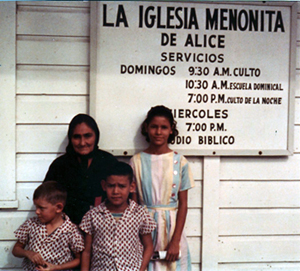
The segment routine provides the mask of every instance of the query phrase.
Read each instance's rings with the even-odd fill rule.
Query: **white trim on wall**
[[[0,93],[0,124],[1,122],[0,131],[1,135],[0,140],[1,157],[0,162],[0,180],[2,189],[0,191],[0,208],[18,208],[18,202],[16,199],[16,160],[15,156],[16,144],[15,127],[16,119],[15,100],[16,78],[16,2],[0,2],[0,32],[2,37],[0,44],[0,86],[1,84]]]

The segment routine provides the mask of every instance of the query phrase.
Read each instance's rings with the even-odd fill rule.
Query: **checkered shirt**
[[[151,233],[155,229],[156,225],[155,221],[150,216],[148,212],[145,208],[130,200],[130,203],[127,209],[125,210],[121,219],[117,221],[115,219],[106,207],[105,202],[102,203],[85,214],[79,227],[85,232],[93,236],[91,265],[90,270],[105,271],[119,270],[122,271],[138,271],[142,263],[143,255],[143,247],[139,238],[139,234],[143,235]]]
[[[38,218],[36,217],[29,219],[18,228],[14,233],[19,242],[26,245],[26,249],[39,253],[45,261],[55,265],[66,263],[74,259],[71,252],[78,253],[84,250],[84,239],[77,226],[70,221],[69,217],[66,214],[64,223],[48,236],[46,225],[40,222]],[[23,264],[23,269],[29,271],[35,270],[35,265],[28,259],[24,257]]]

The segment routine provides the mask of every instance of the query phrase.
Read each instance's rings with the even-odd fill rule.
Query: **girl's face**
[[[166,146],[168,145],[168,141],[169,135],[173,133],[171,125],[169,121],[166,117],[160,116],[155,116],[150,122],[146,128],[150,141],[150,145],[151,144],[155,146]]]
[[[76,125],[71,138],[71,142],[75,152],[81,155],[86,155],[90,153],[94,150],[96,137],[95,132],[85,123],[81,123],[77,125]]]

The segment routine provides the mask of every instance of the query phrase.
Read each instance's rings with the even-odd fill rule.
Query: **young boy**
[[[117,162],[109,171],[106,180],[102,180],[102,186],[108,198],[98,206],[86,213],[81,222],[80,227],[86,234],[85,239],[85,249],[82,254],[82,258],[81,271],[95,270],[100,271],[112,271],[116,270],[129,271],[141,271],[145,270],[149,262],[153,252],[153,246],[151,232],[155,229],[156,224],[147,211],[142,207],[129,199],[129,194],[135,191],[135,184],[133,181],[133,175],[132,168],[127,164],[123,162]]]
[[[15,231],[15,235],[18,240],[15,245],[12,252],[14,256],[24,258],[23,265],[24,270],[30,271],[35,270],[46,271],[71,269],[77,267],[80,263],[80,253],[84,248],[84,239],[76,225],[71,222],[67,215],[62,212],[66,202],[67,194],[60,184],[54,181],[49,181],[40,185],[35,191],[33,196],[33,200],[36,207],[36,211],[37,217],[29,219]]]

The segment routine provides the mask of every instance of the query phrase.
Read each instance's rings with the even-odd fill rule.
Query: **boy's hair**
[[[124,162],[119,161],[115,163],[110,167],[109,168],[107,172],[106,178],[113,175],[122,176],[128,176],[129,181],[130,179],[130,184],[133,180],[133,171],[130,165]]]
[[[158,105],[154,107],[153,107],[148,111],[146,119],[144,121],[141,126],[141,131],[142,135],[146,137],[146,141],[149,142],[151,141],[147,132],[147,127],[154,117],[158,116],[159,117],[165,117],[169,121],[172,131],[168,139],[168,143],[174,143],[176,137],[179,133],[176,127],[177,123],[174,119],[171,109],[168,108],[162,105]]]
[[[45,199],[48,202],[52,204],[63,203],[63,206],[65,206],[67,197],[67,193],[63,186],[59,183],[55,181],[46,181],[36,188],[33,195],[33,200],[35,200],[41,198]]]

